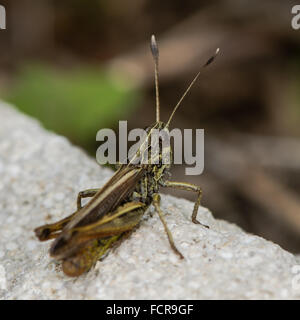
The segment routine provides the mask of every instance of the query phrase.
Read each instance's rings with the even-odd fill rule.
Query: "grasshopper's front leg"
[[[78,193],[77,202],[77,208],[79,211],[82,207],[81,200],[84,198],[90,197],[94,197],[95,195],[100,189],[99,188],[97,189],[89,189],[82,191]]]
[[[159,194],[154,194],[153,197],[153,204],[156,210],[159,215],[160,219],[163,224],[165,231],[167,234],[170,245],[174,252],[182,259],[184,259],[184,257],[180,252],[175,245],[172,235],[168,227],[164,218],[164,215],[160,207],[160,199],[161,199]]]
[[[197,224],[201,224],[204,227],[208,228],[210,227],[199,222],[196,218],[197,218],[198,208],[199,208],[202,196],[202,191],[201,187],[198,186],[193,184],[182,182],[177,182],[167,181],[163,183],[164,188],[165,187],[170,187],[183,190],[196,192],[198,195],[196,200],[194,206],[193,212],[191,218],[193,223]]]

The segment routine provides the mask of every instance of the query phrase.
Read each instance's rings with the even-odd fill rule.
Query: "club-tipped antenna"
[[[185,97],[192,87],[198,78],[204,68],[211,64],[215,59],[219,52],[219,48],[217,48],[213,56],[210,57],[207,61],[200,69],[200,70],[190,84],[178,102],[174,108],[172,113],[166,125],[166,128],[168,128],[171,121],[176,111]]]
[[[160,110],[159,91],[158,69],[159,59],[159,52],[156,40],[154,35],[151,36],[151,41],[150,46],[151,50],[155,65],[155,81],[156,99],[156,122],[159,122],[160,120]]]

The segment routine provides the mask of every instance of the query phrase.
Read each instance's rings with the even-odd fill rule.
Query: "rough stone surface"
[[[33,229],[46,222],[53,222],[71,213],[76,207],[75,201],[78,190],[102,186],[113,173],[108,170],[100,168],[95,161],[73,146],[64,138],[46,131],[35,121],[19,113],[4,103],[0,103],[0,230],[0,298],[5,299],[201,299],[265,299],[274,298],[285,299],[300,298],[299,259],[275,244],[253,235],[247,234],[235,225],[214,218],[206,208],[199,208],[199,219],[211,227],[208,230],[190,222],[190,216],[193,206],[191,202],[169,196],[162,196],[162,207],[166,214],[166,219],[178,247],[185,256],[186,260],[179,260],[171,250],[161,224],[155,213],[151,219],[148,212],[137,230],[116,249],[112,251],[88,273],[76,279],[65,277],[59,265],[48,256],[49,242],[41,243],[34,238]]]

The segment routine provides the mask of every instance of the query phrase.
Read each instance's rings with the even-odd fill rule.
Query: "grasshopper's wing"
[[[139,223],[142,216],[147,208],[146,204],[139,202],[128,202],[123,205],[118,207],[114,212],[93,223],[83,226],[74,228],[65,232],[65,236],[57,238],[51,247],[50,252],[51,256],[60,259],[74,255],[92,239],[102,239],[121,234],[132,229]]]
[[[145,169],[142,168],[125,166],[119,169],[103,187],[99,191],[90,201],[87,205],[82,208],[66,226],[63,230],[63,232],[71,229],[75,227],[89,224],[99,220],[109,213],[115,210],[120,204],[135,188],[137,183],[141,178],[145,172]]]
[[[47,224],[37,228],[34,230],[36,235],[40,241],[44,241],[58,237],[69,222],[73,220],[72,225],[69,225],[70,229],[74,225],[78,224],[83,225],[91,222],[97,220],[99,216],[105,212],[105,206],[109,206],[110,199],[104,199],[100,209],[100,206],[96,213],[88,207],[76,211],[69,216],[61,220],[51,224]],[[105,187],[107,193],[108,188],[115,189],[113,195],[121,201],[125,197],[121,193],[125,191],[124,195],[127,192],[126,188],[122,188],[118,189],[113,187],[118,185],[118,182],[122,177],[129,178],[127,181],[129,187],[134,180],[139,178],[142,172],[135,168],[131,167],[131,168],[123,165],[111,178],[101,190],[95,195],[97,198],[97,202],[101,202],[105,195],[102,191]],[[116,200],[114,208],[119,203]],[[95,206],[95,202],[91,204]],[[116,192],[119,190],[120,193]]]
[[[69,223],[64,227],[60,235],[56,239],[51,248],[52,255],[55,255],[56,247],[62,249],[62,244],[67,247],[69,241],[72,236],[72,230],[79,227],[87,226],[108,217],[113,214],[120,204],[134,189],[137,183],[145,173],[145,169],[131,166],[122,166],[92,199],[89,203],[76,213]]]

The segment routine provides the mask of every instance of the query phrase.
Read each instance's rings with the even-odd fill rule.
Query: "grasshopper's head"
[[[168,172],[173,162],[173,154],[171,145],[170,140],[170,136],[168,128],[164,122],[159,121],[145,129],[147,133],[147,148],[144,153],[147,158],[148,163],[147,167],[147,171],[152,173],[153,177],[157,182],[161,180],[164,176],[166,172]]]
[[[158,165],[160,167],[169,168],[172,163],[172,150],[170,141],[170,137],[169,130],[165,122],[159,121],[145,129],[147,133],[147,151],[148,159],[150,159],[150,164]]]
[[[148,127],[144,128],[143,135],[138,145],[138,149],[134,149],[129,151],[129,158],[130,164],[137,164],[148,167],[148,170],[152,171],[154,166],[160,168],[164,163],[165,167],[170,167],[172,160],[172,152],[170,144],[170,137],[168,128],[164,122],[159,121],[155,123]]]

